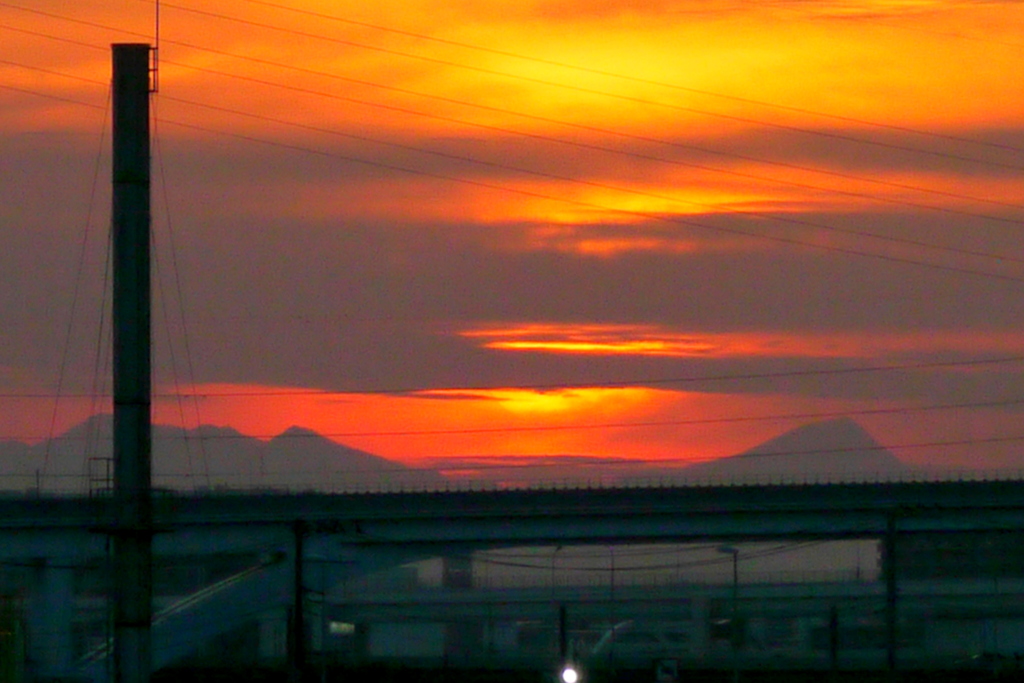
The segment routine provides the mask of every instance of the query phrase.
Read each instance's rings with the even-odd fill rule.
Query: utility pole
[[[113,191],[112,208],[113,262],[114,513],[112,531],[114,555],[114,634],[113,654],[115,683],[148,683],[151,674],[152,570],[151,417],[150,230],[150,138],[149,127],[150,65],[151,46],[147,44],[114,44],[113,53]]]
[[[565,666],[569,664],[570,654],[568,644],[568,630],[567,609],[565,603],[560,603],[558,613],[558,637],[560,665]]]
[[[721,553],[732,555],[732,581],[731,604],[730,639],[732,648],[733,668],[732,677],[733,683],[738,683],[740,678],[739,659],[739,651],[742,640],[742,634],[739,628],[738,609],[738,594],[739,584],[738,563],[739,549],[730,545],[720,545],[716,550]]]
[[[293,588],[293,603],[290,624],[288,656],[289,664],[289,683],[300,683],[306,679],[307,665],[306,657],[307,633],[305,617],[305,603],[306,591],[304,583],[304,570],[305,560],[304,541],[308,529],[306,523],[298,519],[293,523],[294,545]]]
[[[887,518],[886,532],[884,537],[883,570],[886,588],[885,617],[887,661],[887,669],[894,680],[897,667],[898,637],[898,588],[897,569],[898,565],[897,544],[897,512],[893,511]]]

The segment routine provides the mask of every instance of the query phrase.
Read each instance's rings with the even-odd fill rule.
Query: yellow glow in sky
[[[455,342],[479,355],[476,362],[565,361],[670,368],[704,359],[717,361],[846,360],[893,364],[914,353],[1019,354],[1024,342],[1013,321],[961,330],[867,314],[845,317],[816,301],[826,319],[770,329],[738,317],[724,326],[690,324],[674,300],[633,326],[637,309],[567,297],[548,308],[494,296],[435,305],[481,254],[524,278],[544,257],[597,277],[625,277],[615,267],[646,256],[719,263],[732,256],[754,259],[769,273],[784,249],[867,247],[859,231],[901,234],[896,218],[925,216],[944,226],[933,235],[923,221],[912,228],[961,255],[925,256],[913,241],[869,247],[892,258],[980,260],[968,250],[992,251],[1021,225],[1010,216],[1024,208],[1019,149],[1010,144],[1024,127],[1022,60],[1024,3],[927,0],[837,0],[758,3],[710,0],[494,0],[368,2],[352,0],[177,0],[161,4],[160,91],[154,96],[159,142],[169,158],[171,190],[181,190],[187,237],[222,236],[231,265],[242,270],[304,231],[339,239],[314,254],[325,273],[289,272],[293,280],[323,276],[300,293],[287,282],[268,296],[294,302],[283,318],[306,306],[336,323],[340,340],[354,318],[415,326],[408,336],[446,325],[457,328]],[[784,394],[701,393],[645,387],[431,389],[400,395],[370,393],[374,381],[348,393],[319,393],[293,385],[340,386],[338,380],[290,380],[286,370],[251,379],[216,367],[200,387],[203,418],[265,439],[298,424],[357,447],[410,463],[450,455],[533,455],[559,453],[658,458],[723,456],[774,435],[782,425],[752,423],[713,433],[680,424],[723,415],[759,415],[810,408],[809,398]],[[13,0],[0,6],[0,162],[16,150],[36,152],[35,137],[58,133],[90,150],[72,173],[79,175],[108,128],[109,44],[152,40],[155,4],[148,0]],[[357,274],[330,270],[363,234],[380,239],[379,253]],[[18,435],[46,430],[48,409],[11,400],[28,417],[8,418],[0,427]],[[430,232],[452,237],[428,254],[387,248],[416,243]],[[31,179],[14,178],[19,197],[65,169],[62,160]],[[338,312],[330,299],[369,292],[364,310]],[[157,421],[181,422],[176,404],[161,398],[154,409]],[[239,277],[237,300],[219,304],[235,313],[255,283]],[[75,421],[92,409],[85,400],[66,405],[63,420]],[[592,305],[589,324],[572,323],[579,300]],[[445,264],[436,271],[400,267],[418,259]],[[247,302],[246,314],[263,322],[264,302]],[[10,235],[20,230],[20,218],[0,213]],[[821,284],[831,285],[829,265],[818,264]],[[311,362],[333,363],[333,347]],[[843,399],[832,407],[859,407],[859,399]],[[932,296],[893,287],[897,296]]]

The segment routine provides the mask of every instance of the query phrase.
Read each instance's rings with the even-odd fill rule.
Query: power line
[[[636,378],[615,381],[570,383],[544,383],[492,386],[482,385],[442,387],[429,387],[430,392],[464,392],[494,390],[523,390],[546,391],[561,389],[613,388],[652,385],[680,384],[796,378],[801,377],[949,369],[975,368],[1024,362],[1024,356],[1008,356],[999,358],[959,361],[931,361],[927,362],[820,369],[797,370],[761,373],[744,373],[680,377]],[[362,389],[350,392],[341,392],[322,389],[263,391],[202,392],[193,395],[203,398],[270,397],[309,396],[330,396],[342,393],[355,393],[363,395],[401,395],[422,393],[424,388],[407,387],[391,389]],[[53,399],[54,393],[0,393],[0,398],[13,399]],[[176,397],[176,394],[155,392],[154,398]],[[67,397],[91,398],[93,394],[63,394]]]
[[[42,10],[17,5],[0,0],[0,7],[4,7],[15,10],[46,17],[65,21],[87,27],[118,32],[127,35],[149,39],[152,35],[129,30],[89,21],[74,18]]]
[[[530,171],[521,169],[516,169],[513,167],[502,165],[498,165],[499,167],[507,169],[515,170],[527,173],[531,173]],[[739,231],[729,231],[731,232],[735,232],[739,234],[743,234],[754,237],[762,237],[768,239],[772,239],[761,235],[746,233]],[[878,258],[885,258],[875,254],[852,252],[848,253],[855,253],[862,256],[870,256]],[[933,264],[930,264],[912,261],[902,261],[905,262],[914,263],[917,265],[923,265],[933,267],[937,267]],[[710,228],[712,226],[707,226],[689,222],[683,224],[694,225],[698,227]],[[270,119],[271,120],[280,123],[288,125],[296,125],[286,121]],[[481,163],[477,160],[475,160],[463,157],[456,157],[463,160],[471,161],[475,163]],[[417,148],[411,148],[421,152],[435,153],[429,150],[425,150]],[[817,246],[819,245],[805,244],[796,241],[795,244],[803,244],[803,246]],[[602,186],[603,187],[612,187],[610,188],[622,191],[629,191],[627,190],[622,190],[622,188],[616,188],[609,186]],[[242,115],[250,115],[245,112],[233,112]],[[225,134],[218,131],[209,131],[209,129],[205,129],[210,132],[214,132],[220,134]],[[555,197],[548,197],[560,201],[566,201]],[[560,178],[560,179],[572,181],[574,179],[568,178]],[[654,216],[647,214],[639,214],[641,215],[645,215],[649,218]],[[402,170],[415,173],[417,171],[408,171],[408,169],[398,169]],[[193,104],[197,104],[200,106],[209,106],[198,103],[191,103]],[[832,249],[830,250],[835,251],[842,251],[844,250]],[[993,277],[1000,277],[990,274],[986,274]],[[14,88],[7,88],[13,90],[18,90],[20,89]],[[961,270],[958,272],[973,272],[971,271],[965,271]],[[1016,280],[1020,280],[1017,278],[1009,278]],[[985,256],[993,257],[993,255],[987,255]],[[975,272],[975,274],[985,274],[983,273],[979,273]],[[508,190],[508,188],[498,188],[503,189]],[[637,212],[629,212],[635,214],[639,212]],[[650,196],[658,196],[656,195],[647,195]],[[382,143],[385,144],[392,144],[390,143]],[[679,201],[674,199],[673,199],[673,201]],[[23,64],[18,66],[24,66]],[[27,68],[33,68],[32,66]],[[41,94],[40,92],[35,94]],[[83,103],[79,102],[81,104],[87,104]],[[173,124],[176,122],[170,122]],[[86,79],[80,79],[83,80],[88,80]],[[57,98],[60,99],[65,99],[63,98]],[[179,125],[184,125],[182,124],[176,124]],[[381,142],[379,141],[373,141],[376,142]],[[973,254],[976,255],[981,255],[979,254]],[[1012,259],[1006,259],[1009,260],[1014,260]],[[263,142],[268,142],[264,140]],[[484,163],[488,162],[481,162]]]
[[[923,204],[893,197],[888,197],[826,187],[689,162],[534,133],[518,131],[502,127],[479,123],[433,113],[419,111],[301,87],[186,64],[164,59],[166,64],[240,80],[336,100],[508,134],[585,149],[753,180],[763,181],[785,186],[824,192],[878,202],[1020,225],[1020,220],[1006,217],[975,213],[956,208]],[[784,215],[728,208],[684,199],[673,198],[677,202],[720,211],[732,215],[756,217],[890,242],[968,256],[995,259],[1005,262],[1024,262],[1024,260],[997,254],[933,244],[926,242],[837,227]],[[838,174],[845,179],[864,180],[872,184],[925,193],[949,198],[983,202],[988,200],[967,195],[888,181]],[[773,161],[749,159],[762,163],[829,175],[832,173]],[[213,105],[170,97],[169,99],[197,106],[218,109]],[[234,110],[224,109],[231,113],[258,118],[260,115]],[[341,135],[349,135],[342,132],[313,127],[318,132]],[[359,136],[359,139],[385,144],[393,143]],[[305,125],[273,119],[274,122],[301,127]],[[605,134],[618,135],[613,130]],[[505,111],[510,114],[520,115],[516,112]],[[472,102],[464,105],[474,107]]]
[[[189,383],[193,390],[196,385],[188,322],[185,312],[184,291],[182,286],[173,226],[171,218],[166,169],[164,167],[160,130],[158,125],[157,98],[154,98],[153,109],[153,138],[163,200],[163,206],[171,258],[171,266],[177,299],[178,309],[183,331],[183,346]],[[164,307],[165,323],[176,392],[179,394],[178,405],[181,421],[185,424],[184,397],[180,393],[176,360],[168,316],[169,305]],[[207,485],[209,485],[209,464],[204,441],[199,440],[199,453],[201,457]],[[191,402],[198,425],[202,423],[199,399],[193,396]],[[158,276],[161,295],[163,295],[162,278]],[[191,451],[189,447],[189,464],[191,469]]]
[[[42,467],[42,477],[46,477],[50,461],[52,438],[55,433],[63,386],[67,375],[75,318],[78,312],[83,276],[85,269],[87,249],[92,229],[92,219],[97,193],[104,143],[106,139],[106,126],[112,100],[112,92],[108,90],[108,96],[99,135],[98,147],[95,157],[83,234],[78,257],[69,314],[58,372],[57,396],[52,409]]]
[[[1007,400],[952,404],[935,404],[920,406],[797,413],[751,416],[634,422],[600,423],[569,425],[498,427],[360,432],[323,432],[271,434],[203,435],[203,440],[274,439],[301,440],[306,439],[329,438],[410,437],[429,436],[570,431],[653,428],[672,426],[699,426],[762,422],[778,422],[798,420],[824,420],[848,417],[859,417],[908,414],[949,410],[1005,408],[1024,404],[1024,398]],[[35,440],[40,437],[19,437],[20,440]],[[170,437],[164,440],[172,440],[178,437]]]
[[[464,155],[450,153],[412,145],[310,125],[200,102],[165,96],[166,99],[180,103],[251,118],[258,120],[336,136],[440,157],[452,160],[480,165],[505,171],[513,171],[546,179],[576,184],[671,202],[709,208],[716,208],[706,204],[641,190],[519,167],[504,163],[493,162]],[[728,209],[722,213],[734,216],[750,216],[870,238],[902,244],[907,244],[964,255],[977,256],[1009,262],[1024,263],[1023,259],[930,244],[914,240],[896,238],[840,228],[820,223],[759,212]],[[765,237],[760,233],[751,233],[729,229],[724,229],[728,232],[760,237]],[[682,220],[686,224],[716,230],[720,228]],[[812,245],[801,241],[797,242],[801,244]]]
[[[734,417],[589,424],[512,427],[498,427],[361,432],[332,432],[301,434],[267,434],[236,436],[222,435],[211,435],[211,439],[257,438],[262,439],[280,438],[295,439],[324,437],[329,438],[349,438],[489,434],[494,433],[516,433],[651,428],[671,426],[698,426],[761,422],[777,422],[797,420],[822,420],[861,416],[901,415],[936,411],[1011,407],[1024,404],[1024,399],[1008,399],[1010,400],[952,404],[934,404],[930,405],[836,411],[814,412]]]
[[[66,73],[18,62],[14,62],[6,59],[0,59],[0,64],[3,64],[17,67],[66,78],[106,87],[109,85],[107,82]]]
[[[820,186],[677,160],[531,133],[388,105],[221,71],[163,59],[167,64],[235,79],[417,116],[430,118],[549,142],[717,173],[741,178],[771,182],[780,185],[812,190],[886,203],[1020,225],[1021,221],[1007,217],[987,215],[949,207],[922,204],[901,199]],[[951,198],[1015,208],[1024,208],[996,200],[879,179],[785,163],[631,135],[624,136],[759,163],[889,187]],[[763,217],[773,220],[887,241],[971,256],[998,259],[1005,262],[1024,261],[1004,256],[841,228],[776,214],[730,209],[730,214]],[[313,71],[321,75],[352,81],[374,87],[427,97],[432,95],[339,76],[325,72]],[[206,48],[171,40],[167,42],[249,61],[248,56]],[[490,107],[483,107],[512,115],[537,118],[561,125],[572,126],[576,124]],[[76,77],[54,71],[12,62],[7,63],[72,78]],[[308,70],[277,62],[255,59],[255,61],[289,69]],[[439,99],[469,107],[481,107],[474,103],[446,98]],[[691,205],[720,209],[720,207],[682,199],[673,199]],[[615,131],[586,126],[609,135],[621,135]],[[58,39],[39,32],[27,32],[46,38]],[[212,106],[200,103],[190,102],[198,106]],[[96,83],[101,82],[90,79],[80,79]]]
[[[898,189],[975,202],[992,204],[1006,208],[1024,209],[1024,206],[973,196],[824,169],[718,150],[690,144],[633,134],[430,94],[253,57],[167,40],[166,42],[239,59],[380,89],[522,118],[647,143],[651,143],[678,149],[710,154],[731,159]],[[563,140],[533,133],[528,133],[387,105],[295,86],[282,84],[177,62],[167,62],[177,66],[271,86],[369,106],[468,125],[473,127],[491,129],[537,139],[545,139],[582,148],[589,148],[744,178],[762,180],[789,186],[828,192],[838,195],[869,199],[880,202],[942,212],[993,221],[1021,225],[1018,219],[976,213],[954,208],[922,204],[896,198],[873,195],[785,180],[676,160],[648,156],[638,152],[615,150],[585,143]]]
[[[341,75],[330,72],[291,65],[280,62],[197,45],[180,41],[164,40],[178,46],[255,63],[328,78],[345,82],[496,113],[506,114],[529,120],[642,142],[714,155],[732,159],[882,186],[1019,209],[1024,207],[999,201],[836,171],[767,159],[630,133],[461,100]],[[530,133],[523,133],[434,114],[428,114],[311,89],[307,89],[178,62],[167,62],[185,68],[335,99],[483,128],[489,128],[540,139],[548,137]],[[968,212],[945,207],[918,204],[903,200],[876,196],[770,178],[771,182],[855,197],[867,197],[881,202],[923,208],[990,220],[1020,224],[1019,220]],[[768,180],[764,177],[674,160],[663,160],[669,163],[741,177]],[[585,148],[586,143],[567,142],[563,143]],[[641,157],[640,153],[619,151],[618,153]]]
[[[36,90],[29,89],[12,86],[0,83],[0,88],[21,93],[45,98],[66,103],[74,104],[89,107],[94,109],[105,110],[105,106],[71,98],[54,95]]]
[[[428,466],[410,467],[396,461],[386,461],[395,467],[372,467],[338,469],[329,473],[334,475],[377,474],[382,475],[424,472],[444,472],[456,470],[490,471],[534,469],[551,469],[560,467],[585,468],[605,468],[646,466],[685,467],[677,473],[686,476],[685,466],[713,462],[732,462],[803,456],[816,456],[871,452],[880,453],[895,451],[963,447],[1024,442],[1024,434],[886,444],[865,444],[824,448],[807,448],[713,456],[647,457],[589,455],[549,455],[529,453],[509,453],[490,456],[472,455],[420,456],[415,460],[432,463]],[[259,477],[313,475],[321,472],[321,468],[306,470],[292,467],[284,470],[260,471]],[[251,479],[253,472],[210,472],[211,477]],[[155,471],[154,476],[174,478],[191,477],[191,473],[185,474]],[[31,476],[9,474],[0,476]],[[865,474],[853,472],[840,474]]]
[[[445,429],[338,432],[322,432],[242,434],[210,434],[200,436],[205,441],[252,439],[285,439],[289,440],[351,438],[406,437],[487,434],[654,428],[670,426],[699,426],[762,422],[781,422],[799,420],[826,420],[847,417],[859,417],[912,414],[916,413],[952,410],[1007,408],[1024,404],[1024,399],[1005,399],[1007,400],[865,409],[854,409],[838,411],[823,411],[749,416],[632,422],[594,423],[533,426],[490,427]],[[44,437],[19,436],[10,438],[22,441],[36,441]],[[181,437],[154,437],[159,441],[177,440]],[[68,437],[58,437],[64,440]]]
[[[800,456],[815,456],[870,452],[879,453],[895,451],[963,447],[1024,442],[1024,433],[1011,435],[958,439],[910,442],[884,445],[880,444],[744,453],[722,456],[644,457],[590,455],[578,456],[555,456],[527,453],[513,453],[490,456],[471,455],[463,456],[421,456],[416,460],[433,463],[428,467],[407,467],[403,469],[382,471],[373,469],[339,470],[337,474],[417,471],[442,472],[456,470],[491,471],[570,467],[578,469],[582,467],[609,468],[625,466],[634,467],[639,465],[675,467],[684,466],[676,474],[686,476],[685,466],[713,462],[734,462],[740,460],[756,460]],[[851,472],[840,472],[835,475],[864,476],[869,473],[899,478],[900,474]],[[303,473],[290,471],[266,472],[266,476]],[[250,475],[232,472],[231,476],[245,477]],[[515,462],[494,462],[502,460],[515,460]],[[556,462],[544,461],[550,458],[556,458]],[[655,477],[660,477],[665,473],[657,473]],[[753,478],[761,473],[751,473]],[[535,459],[542,462],[527,462]],[[1019,469],[1010,471],[1019,474]]]
[[[0,23],[0,28],[6,30],[36,37],[42,37],[51,40],[102,51],[109,52],[109,47],[102,46],[91,43],[56,36],[37,31],[12,26],[8,24]],[[0,6],[4,6],[1,2]]]
[[[718,543],[656,544],[644,543],[640,545],[630,545],[616,552],[616,558],[643,557],[690,554],[712,550],[717,547]],[[549,546],[540,546],[536,552],[524,552],[523,548],[485,550],[475,555],[473,560],[499,559],[546,560],[549,564],[544,566],[549,569],[552,552]],[[607,558],[607,550],[589,546],[567,546],[556,548],[558,558],[574,560],[582,559]]]
[[[895,125],[775,103],[684,86],[677,84],[548,59],[464,42],[441,38],[427,34],[355,20],[321,12],[293,7],[263,0],[243,0],[249,3],[273,8],[320,19],[325,19],[345,24],[495,55],[513,58],[533,63],[551,66],[638,83],[658,86],[675,90],[785,111],[900,132],[909,133],[950,141],[979,145],[1007,151],[1024,152],[1024,149],[1010,145],[923,130],[911,127]],[[1007,44],[1024,48],[1024,43],[1023,44]],[[944,34],[954,36],[959,34]]]
[[[806,449],[798,450],[742,454],[734,457],[740,457],[746,459],[756,459],[786,456],[839,454],[862,451],[873,451],[878,452],[890,450],[907,450],[931,448],[970,446],[1018,442],[1024,441],[1024,435],[1010,435],[965,439],[906,443],[884,446],[880,445],[830,448],[824,449]]]
[[[989,198],[980,197],[841,172],[809,167],[648,137],[635,135],[453,99],[295,66],[172,40],[165,42],[201,51],[318,75],[377,88],[530,119],[621,137],[783,168],[950,198],[993,205],[1024,210],[1024,206]],[[949,207],[922,204],[898,198],[874,195],[792,181],[653,156],[635,152],[518,131],[408,109],[230,73],[163,59],[166,64],[246,81],[423,117],[427,117],[572,146],[713,172],[742,178],[766,181],[786,186],[829,192],[840,195],[994,221],[1020,225],[1019,219],[977,213]],[[749,211],[729,210],[733,214],[767,216],[774,220],[823,228],[835,231],[967,255],[1011,261],[1015,259],[980,252],[940,246],[914,240],[907,240],[858,231],[841,229],[792,218]],[[709,206],[698,202],[674,199],[699,206]],[[41,37],[54,38],[42,33],[25,31]],[[209,106],[192,102],[198,106]]]
[[[497,559],[482,555],[474,556],[474,561],[486,565],[552,571],[551,555],[500,555]],[[645,564],[621,566],[617,564],[613,567],[615,572],[648,571],[732,564],[733,558],[717,553],[713,556],[681,563]],[[782,544],[743,553],[739,556],[740,561],[764,558],[803,550],[821,545],[830,541],[812,541]],[[697,548],[660,549],[656,552],[643,553],[628,547],[626,552],[616,551],[615,560],[630,558],[635,560],[656,555],[677,555],[715,550],[716,545],[705,545]],[[609,573],[611,569],[610,565],[596,566],[562,565],[557,567],[558,573],[583,572]],[[599,560],[607,558],[607,553],[599,550],[587,556],[575,553],[558,556],[566,562],[591,559]],[[526,561],[537,560],[537,564]],[[504,560],[510,556],[512,560]]]
[[[267,139],[235,132],[224,131],[189,123],[166,119],[165,123],[203,132],[276,147],[355,163],[381,169],[395,171],[538,199],[543,199],[618,214],[628,217],[698,228],[716,232],[763,240],[789,246],[798,246],[820,251],[874,259],[896,264],[911,265],[952,273],[1020,283],[1024,281],[1023,277],[942,264],[843,247],[707,224],[675,216],[606,206],[592,202],[564,197],[436,172],[428,171],[341,154],[307,146]],[[601,188],[602,184],[585,181],[573,181]],[[634,190],[634,194],[657,197],[659,196]],[[559,176],[537,172],[535,175],[555,178]],[[432,154],[454,156],[439,152],[427,151]],[[281,124],[302,126],[281,120]],[[499,164],[491,164],[502,168],[513,169]]]
[[[164,2],[164,6],[191,13],[281,32],[302,37],[319,39],[328,42],[436,64],[558,88],[593,95],[597,95],[643,105],[654,106],[726,120],[861,144],[937,157],[964,162],[995,166],[1015,170],[1024,170],[1024,166],[974,158],[955,154],[866,139],[843,134],[804,128],[715,112],[710,112],[690,107],[625,95],[494,70],[483,67],[434,58],[352,41],[245,19],[211,11],[195,9]]]
[[[163,2],[163,6],[181,11],[310,38],[318,39],[333,43],[467,70],[595,95],[603,96],[646,105],[656,106],[755,125],[787,130],[805,134],[927,155],[936,156],[953,160],[1001,167],[1016,170],[1024,170],[1021,166],[897,144],[765,121],[706,111],[673,104],[624,95],[489,69],[469,64],[448,61],[323,35],[250,20],[225,14]],[[149,38],[146,34],[124,30],[94,22],[72,19],[58,14],[28,8],[0,1],[0,6],[49,17],[70,21],[95,28],[117,31]],[[165,43],[182,44],[176,41],[164,40]],[[751,100],[751,103],[768,104]],[[913,129],[906,129],[915,132],[920,132]]]

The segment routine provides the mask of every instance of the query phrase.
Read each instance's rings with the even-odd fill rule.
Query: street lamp
[[[730,637],[733,654],[733,683],[739,682],[739,659],[738,654],[740,639],[740,634],[738,630],[738,563],[739,549],[730,545],[720,545],[716,549],[719,553],[732,555],[732,577],[733,575],[731,602]]]

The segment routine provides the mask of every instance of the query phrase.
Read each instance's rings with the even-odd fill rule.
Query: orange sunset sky
[[[160,4],[159,92],[154,95],[155,419],[163,424],[228,426],[265,439],[300,424],[345,444],[415,466],[485,456],[578,455],[690,462],[730,455],[817,418],[852,416],[906,463],[940,467],[1024,467],[1024,5],[1011,1],[865,0],[747,2],[743,0],[518,0],[468,1],[177,0]],[[0,0],[0,440],[40,441],[110,408],[105,276],[109,193],[109,82],[111,42],[154,42],[156,6],[144,0]]]

